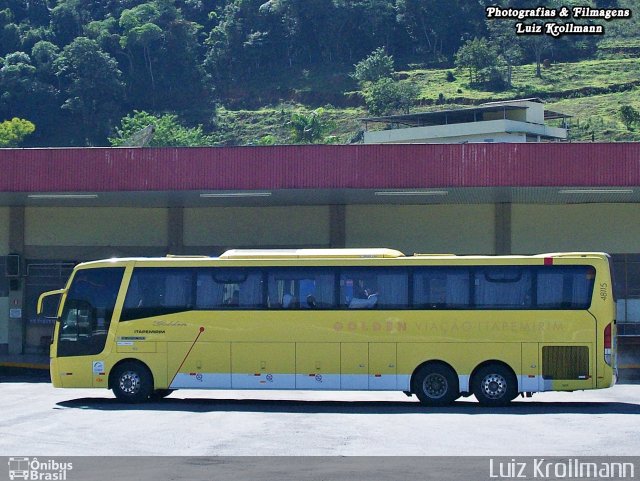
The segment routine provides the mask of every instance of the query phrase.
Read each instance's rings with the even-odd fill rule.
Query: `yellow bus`
[[[42,294],[37,306],[40,313],[45,296],[61,294],[51,349],[51,379],[56,388],[110,388],[120,401],[138,402],[165,397],[175,389],[396,390],[415,396],[425,405],[446,405],[460,397],[474,395],[482,405],[503,406],[518,396],[545,391],[570,391],[611,387],[615,382],[615,306],[609,257],[602,253],[564,253],[518,256],[405,255],[393,249],[360,249],[229,250],[219,257],[184,257],[112,259],[83,263],[75,268],[65,288]]]

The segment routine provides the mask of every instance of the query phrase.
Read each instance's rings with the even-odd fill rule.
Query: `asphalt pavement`
[[[640,451],[640,385],[618,385],[610,389],[568,393],[540,393],[529,399],[519,398],[507,408],[482,408],[473,397],[460,400],[446,408],[424,408],[414,399],[397,392],[223,391],[180,390],[163,400],[140,405],[128,405],[117,402],[110,391],[95,389],[55,389],[42,377],[3,370],[0,386],[0,455],[105,456],[247,456],[446,456],[467,455],[490,456],[552,456],[637,455]]]

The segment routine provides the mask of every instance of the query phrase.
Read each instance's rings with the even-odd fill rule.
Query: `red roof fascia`
[[[485,187],[620,186],[640,186],[640,143],[538,143],[526,144],[504,143],[497,144],[399,144],[341,146],[329,145],[254,147],[194,148],[94,148],[0,149],[0,192],[103,192],[136,191],[324,189],[369,189]]]

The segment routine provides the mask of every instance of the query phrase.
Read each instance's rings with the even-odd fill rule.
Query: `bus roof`
[[[345,249],[230,249],[218,257],[169,255],[165,257],[136,257],[104,259],[80,263],[79,268],[102,267],[132,263],[139,265],[148,265],[157,267],[161,265],[183,266],[206,265],[216,266],[233,265],[256,265],[262,261],[270,265],[282,264],[291,265],[297,261],[325,261],[333,265],[340,265],[341,261],[364,265],[376,259],[396,265],[404,264],[407,260],[412,264],[452,262],[456,264],[476,264],[488,265],[493,263],[502,264],[510,260],[518,264],[544,261],[553,263],[553,259],[608,259],[608,254],[601,252],[577,252],[547,253],[531,255],[468,255],[440,254],[417,254],[406,256],[398,250],[383,248],[349,248]]]

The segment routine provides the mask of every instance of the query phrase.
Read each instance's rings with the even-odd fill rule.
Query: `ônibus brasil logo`
[[[19,457],[10,457],[8,462],[9,474],[9,479],[12,481],[18,479],[38,481],[63,481],[67,480],[67,472],[73,469],[72,462],[61,462],[49,459],[41,461],[37,458]]]

